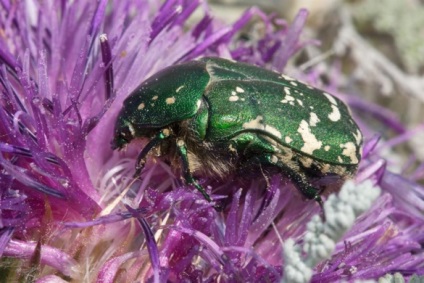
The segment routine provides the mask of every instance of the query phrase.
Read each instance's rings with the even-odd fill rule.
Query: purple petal
[[[41,250],[41,263],[48,265],[52,267],[66,276],[74,276],[74,273],[78,266],[77,262],[68,255],[60,250],[46,245],[42,245]],[[25,259],[29,259],[32,257],[36,247],[36,243],[32,243],[14,240],[10,240],[3,254],[6,256],[16,257]]]

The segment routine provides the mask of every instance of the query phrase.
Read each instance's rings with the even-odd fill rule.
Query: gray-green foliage
[[[399,273],[394,273],[396,274],[387,274],[384,276],[379,278],[378,283],[403,283],[407,282],[412,283],[424,283],[424,276],[419,276],[415,274],[409,278],[409,281],[403,277],[403,275]]]
[[[400,58],[408,71],[415,74],[424,64],[424,7],[418,3],[420,1],[396,0],[388,0],[382,1],[368,0],[364,0],[354,6],[353,13],[359,24],[367,24],[371,23],[376,30],[381,32],[390,34],[393,38]]]

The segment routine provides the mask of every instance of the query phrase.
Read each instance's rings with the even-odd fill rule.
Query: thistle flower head
[[[358,183],[369,180],[362,185],[346,184],[337,199],[330,195],[325,206],[326,223],[320,222],[318,205],[301,199],[288,179],[277,175],[269,178],[266,192],[261,181],[219,183],[206,177],[199,180],[217,199],[227,199],[227,209],[220,214],[197,192],[182,183],[169,165],[158,160],[149,160],[140,180],[133,180],[134,163],[142,145],[134,141],[121,153],[110,149],[116,115],[127,95],[149,76],[170,65],[204,56],[219,56],[254,64],[281,72],[291,57],[305,46],[315,42],[299,40],[307,15],[303,9],[290,25],[253,7],[248,10],[233,25],[225,25],[213,17],[206,4],[201,1],[169,0],[160,5],[155,1],[2,1],[0,12],[0,242],[1,268],[8,271],[8,281],[30,279],[39,282],[129,282],[204,282],[278,282],[283,278],[304,278],[322,282],[377,278],[388,273],[400,272],[405,276],[424,273],[423,258],[423,187],[414,182],[385,170],[386,163],[375,149],[377,139],[372,139],[372,130],[359,120],[367,139],[364,149],[364,158],[357,177]],[[239,33],[255,17],[262,33],[250,33],[247,40],[242,40]],[[186,23],[196,9],[204,15],[190,26]],[[360,109],[360,100],[346,97],[346,101]],[[302,78],[314,83],[316,76],[312,72]],[[316,180],[322,184],[332,183],[331,177]],[[377,198],[374,185],[381,188],[381,196]]]

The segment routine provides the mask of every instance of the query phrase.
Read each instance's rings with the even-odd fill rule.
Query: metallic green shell
[[[144,128],[160,128],[175,122],[178,122],[191,117],[197,113],[203,93],[210,79],[203,63],[196,61],[192,61],[185,64],[169,67],[157,73],[141,84],[124,102],[118,117],[117,125],[132,124],[139,136]]]
[[[216,58],[205,58],[200,60],[206,63],[206,68],[211,76],[211,80],[206,89],[204,94],[209,104],[209,123],[205,140],[212,143],[228,140],[245,131],[257,131],[274,138],[283,145],[315,159],[334,164],[351,165],[358,164],[361,157],[362,134],[353,120],[345,104],[338,99],[322,91],[283,75],[254,66]]]
[[[140,86],[125,100],[117,121],[116,130],[118,134],[125,125],[131,124],[134,137],[144,136],[148,129],[160,129],[170,124],[192,119],[193,130],[198,133],[200,138],[209,143],[229,143],[231,139],[244,132],[257,132],[273,138],[277,143],[317,160],[332,164],[357,165],[361,157],[362,134],[342,101],[320,90],[283,75],[254,66],[218,58],[204,58],[199,60],[169,67],[151,77]]]

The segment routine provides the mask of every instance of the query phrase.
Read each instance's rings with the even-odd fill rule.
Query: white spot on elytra
[[[237,96],[230,96],[229,99],[229,101],[234,102],[239,100],[239,97]]]
[[[234,96],[238,94],[234,91],[232,91],[231,94],[232,95]]]
[[[145,103],[140,103],[137,108],[139,110],[141,110],[145,108]]]
[[[293,105],[295,100],[294,97],[290,96],[291,95],[286,95],[284,99],[279,102],[284,103],[288,103],[292,105]]]
[[[334,97],[329,94],[324,92],[323,94],[325,95],[330,102],[331,103],[335,105],[337,105],[337,102]]]
[[[286,75],[281,75],[282,78],[289,81],[293,81],[296,80]]]
[[[331,121],[335,122],[339,120],[340,120],[341,116],[340,112],[337,106],[335,105],[331,105],[332,111],[328,116],[328,117]]]
[[[276,137],[281,139],[281,133],[275,128],[269,125],[264,124],[262,123],[263,119],[263,117],[259,115],[255,119],[250,121],[243,124],[243,129],[251,129],[262,130]]]
[[[298,84],[296,82],[292,81],[289,83],[294,86],[298,86]]]
[[[158,96],[156,95],[152,97],[153,102],[154,101],[158,99]]]
[[[169,104],[167,105],[175,103],[176,99],[175,97],[168,97],[169,98],[166,98],[165,102],[167,103],[165,104]]]
[[[236,92],[240,93],[244,93],[244,89],[243,89],[240,87],[236,87]]]
[[[310,118],[309,122],[310,126],[316,126],[319,121],[320,123],[320,120],[316,114],[317,113],[311,112],[310,113]]]
[[[271,158],[271,163],[276,164],[278,161],[278,157],[274,155],[272,155]]]
[[[302,100],[298,99],[297,100],[298,104],[303,107],[303,103]]]
[[[357,149],[354,143],[352,142],[348,142],[344,144],[340,144],[340,147],[344,149],[343,150],[342,154],[345,156],[349,157],[351,160],[351,164],[356,164],[359,162],[356,155],[356,149]]]
[[[290,90],[290,88],[286,87],[284,87],[284,90],[285,94],[290,95],[291,95]]]
[[[325,151],[329,151],[330,150],[330,146],[328,145],[327,144],[324,148]]]
[[[179,91],[185,87],[185,85],[182,85],[176,89],[176,93],[180,92]]]
[[[341,156],[338,156],[338,159],[339,163],[343,163],[343,158],[342,160]]]
[[[288,136],[285,137],[285,142],[288,143],[292,142],[292,139]]]
[[[297,131],[301,136],[304,142],[304,144],[302,148],[301,149],[302,152],[309,154],[313,154],[313,151],[321,148],[322,144],[322,142],[317,140],[314,134],[312,133],[310,128],[308,124],[305,120],[302,120]]]
[[[201,105],[202,101],[199,99],[197,102],[197,107],[198,109]]]
[[[358,128],[356,131],[356,134],[353,134],[354,137],[357,145],[360,145],[362,140],[362,134],[360,130]]]

